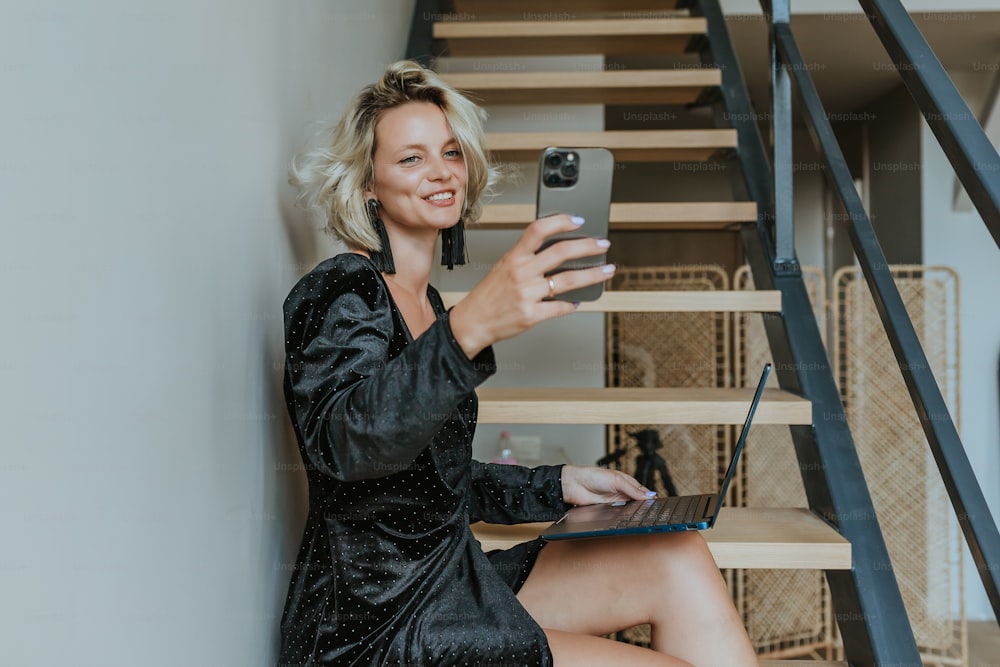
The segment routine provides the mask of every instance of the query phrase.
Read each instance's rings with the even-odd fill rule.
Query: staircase
[[[524,104],[697,105],[714,112],[718,128],[488,134],[488,148],[503,162],[534,162],[546,146],[604,146],[613,152],[618,163],[726,160],[743,174],[745,183],[735,189],[736,201],[638,202],[614,201],[611,206],[611,232],[742,230],[743,247],[757,283],[773,289],[753,291],[685,292],[607,292],[599,301],[581,304],[581,312],[757,312],[769,314],[768,330],[782,388],[766,390],[754,424],[787,424],[791,428],[804,479],[812,509],[727,507],[705,536],[720,568],[824,570],[850,664],[878,664],[891,655],[901,664],[909,662],[916,650],[891,569],[876,564],[889,562],[838,397],[830,398],[833,381],[795,261],[776,261],[766,243],[773,217],[773,193],[758,165],[768,163],[754,122],[730,125],[725,118],[754,118],[717,0],[686,3],[669,0],[452,0],[448,2],[418,1],[407,56],[433,65],[430,56],[503,57],[584,54],[639,56],[699,53],[699,67],[560,72],[497,71],[444,75],[445,80],[488,108]],[[753,391],[739,388],[481,388],[479,422],[511,424],[742,424]],[[478,524],[473,528],[484,549],[505,548],[537,536],[545,524],[506,526]],[[520,229],[534,219],[534,205],[488,205],[478,229]],[[818,389],[806,393],[793,368],[816,362]],[[463,298],[461,292],[444,293],[448,306]],[[801,661],[811,665],[843,665],[847,662]],[[762,665],[796,664],[795,660],[778,660]]]

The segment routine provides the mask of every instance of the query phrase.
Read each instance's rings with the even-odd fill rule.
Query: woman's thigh
[[[721,585],[721,575],[701,535],[697,533],[670,533],[663,534],[551,542],[542,549],[530,574],[516,597],[541,627],[592,635],[602,635],[650,622],[654,614],[659,622],[670,622],[673,615],[683,623],[684,591],[700,578],[718,578]],[[678,604],[672,606],[667,600],[673,591]]]

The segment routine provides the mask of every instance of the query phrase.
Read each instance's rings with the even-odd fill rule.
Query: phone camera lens
[[[563,162],[563,156],[559,153],[550,153],[546,158],[546,165],[551,168],[558,168]]]
[[[554,172],[552,173],[547,173],[544,178],[544,181],[547,186],[557,186],[561,181],[559,174]]]
[[[564,177],[569,178],[573,178],[577,175],[578,171],[577,166],[572,163],[567,163],[562,166],[561,172]]]

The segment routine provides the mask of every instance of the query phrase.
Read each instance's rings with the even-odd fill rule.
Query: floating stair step
[[[599,300],[581,303],[578,310],[582,312],[626,312],[643,313],[666,312],[781,312],[781,291],[752,290],[740,291],[721,290],[717,291],[605,291]],[[466,296],[467,292],[445,292],[441,294],[446,307],[451,307]]]
[[[690,229],[724,229],[743,222],[757,221],[757,206],[755,202],[653,202],[649,203],[612,203],[610,209],[610,228],[614,231]],[[535,206],[531,204],[486,205],[482,218],[474,225],[470,225],[468,230],[483,229],[498,230],[523,228],[535,220]]]
[[[753,388],[689,388],[667,387],[654,388],[624,387],[482,387],[477,390],[479,401],[479,423],[512,424],[743,424],[753,395]],[[778,389],[765,389],[755,416],[755,424],[786,424],[807,425],[812,423],[812,406],[808,400]]]
[[[455,21],[436,22],[433,27],[433,37],[448,40],[448,55],[464,57],[589,54],[656,54],[683,53],[693,36],[706,33],[707,27],[706,19],[699,17],[665,18],[621,18],[624,14],[619,14],[617,19],[565,20]]]
[[[705,88],[721,85],[721,75],[718,69],[699,68],[695,69],[618,71],[455,73],[441,75],[445,81],[486,105],[533,104],[683,104],[695,102]]]
[[[773,569],[807,569],[846,570],[851,568],[851,544],[824,521],[805,508],[757,508],[723,507],[715,526],[702,532],[720,568]],[[530,523],[511,526],[477,523],[471,526],[484,551],[509,548],[519,543],[535,539],[550,523]]]
[[[510,16],[515,14],[524,20],[572,19],[583,13],[605,12],[611,15],[628,16],[636,12],[657,12],[661,10],[673,10],[678,4],[678,0],[548,0],[544,3],[540,3],[536,0],[504,0],[500,3],[496,0],[453,0],[457,20],[471,20],[476,17],[502,14]]]
[[[709,159],[716,151],[737,147],[737,134],[735,129],[697,129],[693,130],[663,130],[576,132],[511,132],[487,134],[487,146],[497,156],[511,162],[536,162],[544,148],[551,146],[586,147],[602,147],[611,149],[617,162],[640,161],[701,161]]]

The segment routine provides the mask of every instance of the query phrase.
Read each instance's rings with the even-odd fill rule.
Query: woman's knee
[[[679,568],[688,569],[692,567],[710,568],[717,570],[717,565],[705,539],[699,530],[682,532],[660,534],[653,540],[649,541],[648,546],[654,561],[664,568],[675,571]]]

